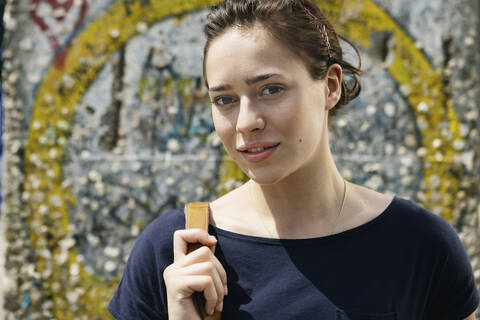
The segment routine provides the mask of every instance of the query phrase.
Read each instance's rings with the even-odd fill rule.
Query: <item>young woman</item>
[[[228,0],[211,9],[205,31],[207,38],[204,55],[204,75],[212,104],[212,114],[216,130],[230,156],[250,179],[247,183],[211,203],[210,236],[199,229],[184,230],[184,211],[180,209],[163,214],[147,227],[135,245],[116,293],[109,306],[110,312],[119,319],[199,319],[192,301],[193,292],[204,292],[206,311],[222,310],[222,319],[403,319],[473,319],[479,299],[470,264],[458,236],[447,222],[409,200],[388,196],[344,180],[335,166],[328,143],[328,118],[360,93],[360,86],[357,77],[361,71],[343,60],[338,35],[319,9],[310,0]],[[201,243],[204,247],[187,254],[188,243]],[[354,85],[349,85],[343,78],[344,73],[353,77]]]

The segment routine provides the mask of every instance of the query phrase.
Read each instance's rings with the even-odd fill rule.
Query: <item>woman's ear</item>
[[[326,100],[325,109],[328,110],[332,109],[337,104],[341,97],[342,91],[342,75],[343,77],[342,69],[339,64],[334,64],[329,67],[327,72],[326,79]]]

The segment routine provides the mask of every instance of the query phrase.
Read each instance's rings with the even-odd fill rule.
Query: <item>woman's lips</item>
[[[244,158],[248,161],[253,163],[257,163],[265,160],[266,159],[278,148],[279,144],[278,145],[271,147],[269,147],[262,151],[258,152],[252,152],[242,151],[241,153]]]

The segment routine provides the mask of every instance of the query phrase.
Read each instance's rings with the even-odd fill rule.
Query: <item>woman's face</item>
[[[322,135],[326,134],[328,110],[337,103],[330,98],[331,94],[327,80],[312,80],[303,62],[285,46],[273,37],[260,25],[256,25],[248,29],[231,28],[212,42],[206,57],[206,75],[209,87],[209,95],[212,102],[212,116],[216,130],[229,155],[250,178],[261,184],[273,184],[301,169],[306,176],[327,149],[321,147]],[[272,148],[259,152],[240,151],[241,148],[254,143],[265,143]]]

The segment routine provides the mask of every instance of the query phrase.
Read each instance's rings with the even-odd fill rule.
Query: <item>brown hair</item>
[[[342,79],[342,95],[336,106],[329,111],[330,116],[335,115],[339,109],[346,105],[360,94],[361,88],[359,77],[362,73],[360,56],[357,48],[348,40],[338,35],[332,25],[318,7],[309,0],[227,0],[211,8],[204,30],[207,40],[204,48],[203,71],[205,82],[208,88],[208,82],[205,72],[205,61],[207,53],[213,40],[231,27],[251,27],[257,22],[266,28],[270,34],[288,47],[303,60],[312,78],[318,80],[325,79],[329,66],[336,63],[340,65],[345,75],[351,79]],[[343,59],[343,51],[340,45],[340,38],[348,43],[355,51],[359,59],[359,67],[356,67]]]

